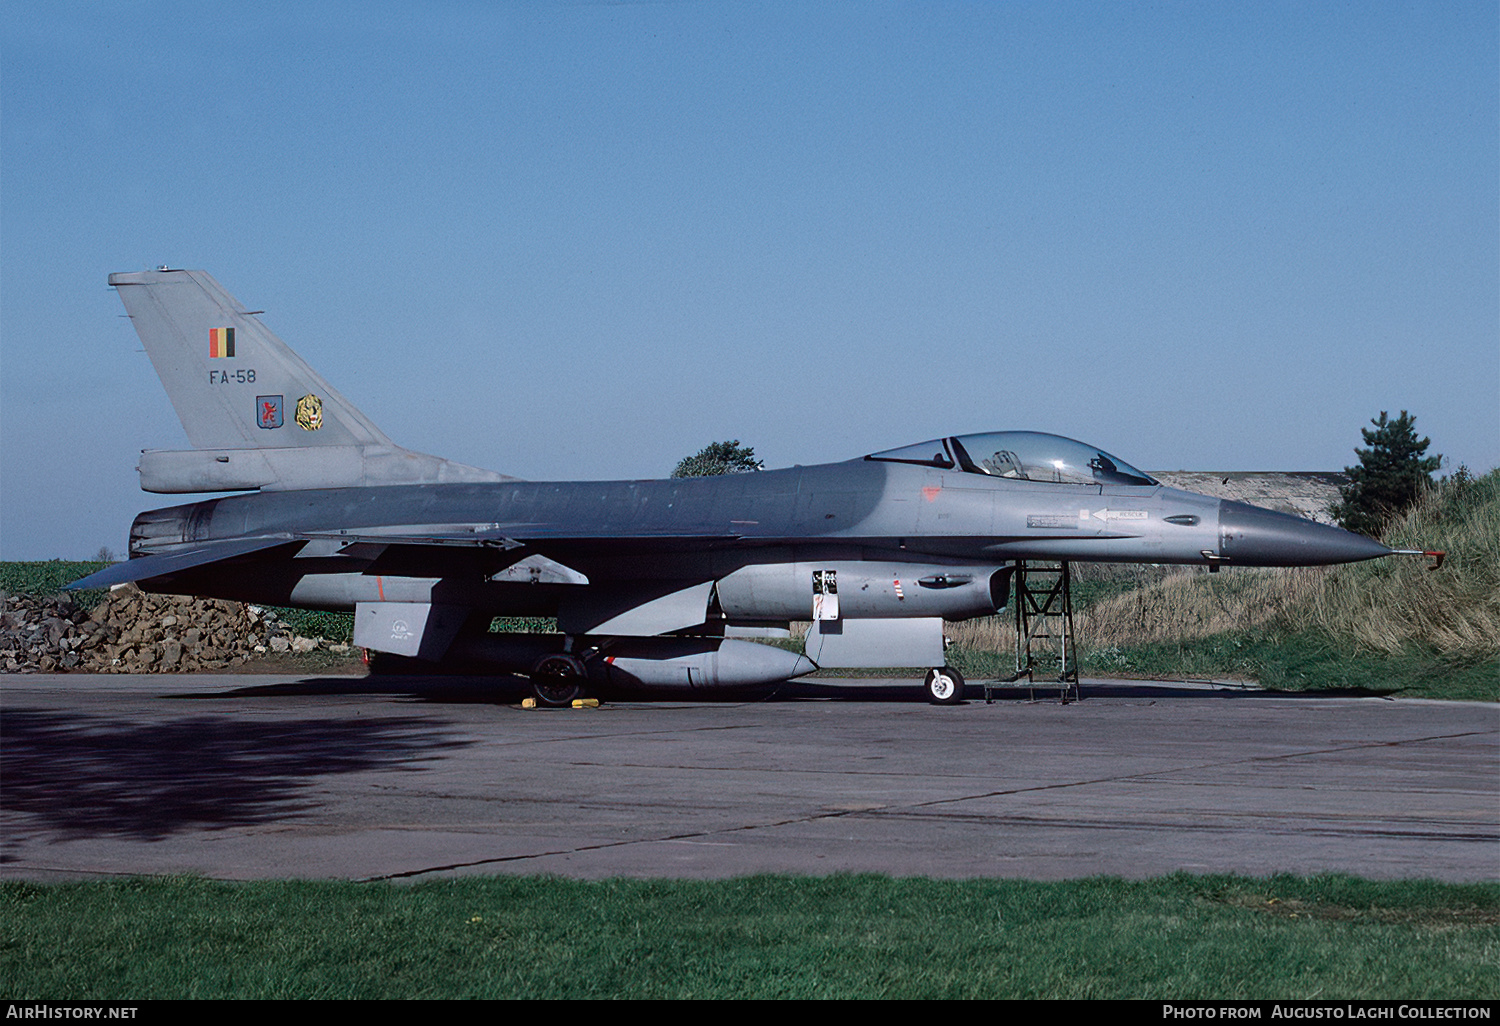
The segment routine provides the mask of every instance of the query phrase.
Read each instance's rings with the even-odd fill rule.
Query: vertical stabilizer
[[[194,449],[186,452],[146,451],[139,469],[144,490],[171,493],[262,488],[281,489],[512,480],[506,476],[400,448],[204,271],[165,270],[110,274],[108,283],[116,288]]]
[[[200,449],[392,444],[385,435],[208,274],[201,271],[163,270],[147,272],[110,274],[109,283],[115,286],[193,446]]]

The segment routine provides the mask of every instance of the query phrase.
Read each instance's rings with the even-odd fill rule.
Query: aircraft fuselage
[[[425,596],[436,583],[504,611],[549,613],[570,585],[545,578],[490,579],[526,556],[550,557],[589,579],[644,581],[717,580],[729,596],[750,567],[811,565],[841,561],[995,569],[1017,559],[1246,566],[1309,565],[1384,555],[1384,546],[1311,521],[1158,485],[1065,484],[994,478],[956,471],[861,459],[832,464],[709,478],[629,481],[444,484],[256,492],[142,513],[132,530],[132,556],[156,554],[216,539],[286,534],[285,559],[214,565],[211,573],[189,571],[193,593],[346,609],[361,601],[390,600],[411,582]],[[763,584],[764,610],[745,600],[745,618],[774,620],[800,616]],[[797,572],[792,587],[803,610],[808,586]],[[153,590],[169,590],[183,582],[170,578],[149,582]]]

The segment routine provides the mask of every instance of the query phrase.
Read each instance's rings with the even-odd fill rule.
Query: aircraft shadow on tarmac
[[[62,839],[108,836],[157,841],[180,831],[239,827],[292,817],[315,806],[303,791],[321,776],[372,770],[418,771],[445,751],[473,743],[450,734],[443,725],[419,718],[313,719],[265,721],[225,716],[202,716],[145,724],[46,710],[7,710],[0,724],[5,780],[0,805],[7,814],[24,813],[24,820],[6,819],[10,837],[41,832]]]

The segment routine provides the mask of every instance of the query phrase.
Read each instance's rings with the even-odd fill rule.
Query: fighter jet
[[[207,273],[164,269],[110,276],[193,445],[190,450],[144,450],[138,468],[142,489],[155,493],[244,492],[140,513],[131,527],[128,559],[74,583],[78,589],[135,581],[145,591],[354,612],[357,645],[434,666],[461,664],[530,676],[540,702],[565,705],[587,689],[642,685],[692,690],[775,683],[825,667],[926,667],[928,699],[946,703],[963,698],[963,679],[944,662],[944,623],[994,614],[1007,604],[1017,563],[1042,560],[1265,567],[1343,563],[1383,556],[1393,551],[1368,538],[1285,514],[1171,488],[1097,447],[1052,434],[1009,431],[953,435],[830,464],[699,479],[529,482],[401,448],[325,381]],[[734,636],[799,620],[813,622],[801,654]],[[556,617],[557,633],[492,634],[487,627],[498,616]]]

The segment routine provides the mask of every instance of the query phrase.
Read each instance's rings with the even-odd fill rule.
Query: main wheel
[[[957,704],[962,701],[964,694],[964,680],[961,674],[951,667],[946,666],[929,670],[925,678],[924,687],[929,701],[934,704],[949,705]]]
[[[558,707],[569,705],[583,693],[584,670],[579,660],[572,656],[559,654],[546,657],[537,664],[531,676],[533,690],[539,702],[544,705]]]

